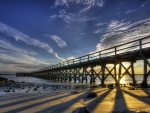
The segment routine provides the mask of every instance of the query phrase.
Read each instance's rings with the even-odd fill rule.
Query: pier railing
[[[115,57],[117,55],[125,53],[139,51],[139,54],[142,54],[142,49],[150,48],[150,36],[148,36],[146,37],[132,41],[119,45],[106,49],[99,51],[93,52],[89,54],[73,59],[67,61],[52,65],[48,67],[43,68],[32,72],[31,73],[39,72],[48,70],[57,68],[62,67],[68,66],[72,65],[81,64],[85,62],[89,62],[96,59],[102,59],[106,57],[114,56]]]

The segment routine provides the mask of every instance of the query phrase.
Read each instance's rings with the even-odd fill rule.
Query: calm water
[[[22,81],[30,83],[43,84],[47,84],[52,83],[48,80],[42,79],[41,78],[29,77],[16,77],[16,75],[0,75],[0,77],[4,77],[10,80],[13,80],[17,82],[22,82]]]
[[[43,84],[48,84],[53,83],[49,81],[51,80],[40,79],[42,78],[28,77],[17,77],[14,75],[0,75],[2,77],[8,78],[10,80],[15,80],[17,82],[22,82],[23,81],[31,83],[41,84],[45,83]],[[126,75],[122,78],[121,83],[126,83],[127,84],[133,81],[132,80],[128,75]],[[106,84],[113,83],[115,83],[114,79],[110,76],[109,75],[105,81]],[[143,76],[141,75],[135,75],[135,80],[136,78],[137,83],[141,83],[143,79]],[[97,77],[96,82],[96,84],[100,84],[100,81]],[[150,85],[150,75],[148,78],[148,82]],[[88,78],[88,82],[89,84],[89,80]]]

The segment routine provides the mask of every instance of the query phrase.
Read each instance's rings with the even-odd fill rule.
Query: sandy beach
[[[70,113],[79,107],[86,107],[89,111],[91,113],[150,113],[150,89],[148,88],[140,88],[132,90],[126,87],[122,89],[117,87],[112,89],[106,88],[91,88],[83,90],[68,90],[64,91],[64,90],[53,91],[38,92],[40,91],[28,92],[20,92],[2,93],[0,95],[0,112],[3,113],[55,113]],[[97,95],[97,97],[88,98],[84,98],[91,92],[95,92]]]

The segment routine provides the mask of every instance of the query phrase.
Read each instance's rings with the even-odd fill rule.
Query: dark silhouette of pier
[[[150,64],[148,60],[150,57],[150,36],[148,36],[143,38],[132,41],[106,49],[99,51],[98,51],[73,59],[47,67],[28,73],[16,73],[16,76],[28,76],[39,77],[49,79],[55,82],[63,83],[65,82],[69,82],[73,81],[75,83],[84,83],[84,82],[88,83],[92,85],[95,84],[96,77],[100,79],[102,85],[104,85],[107,77],[110,76],[114,79],[116,84],[119,85],[121,80],[123,76],[129,75],[132,79],[133,83],[133,85],[136,84],[134,68],[134,63],[139,60],[143,60],[143,80],[141,84],[142,86],[147,87],[147,78],[150,74],[150,69],[147,67],[150,67]],[[123,64],[123,62],[128,62],[130,65],[128,67]],[[112,67],[107,67],[107,64],[112,64]],[[117,68],[118,63],[119,67]],[[99,67],[101,68],[96,68]],[[90,81],[87,80],[89,79]]]

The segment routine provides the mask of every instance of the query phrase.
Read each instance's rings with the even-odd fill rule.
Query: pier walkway
[[[136,84],[135,75],[134,63],[139,60],[143,60],[143,80],[142,84],[143,86],[147,86],[147,78],[150,74],[150,62],[147,60],[150,59],[150,36],[148,36],[143,38],[132,41],[106,49],[99,51],[93,52],[84,56],[83,56],[63,62],[47,67],[28,73],[16,73],[17,76],[31,76],[44,78],[49,79],[55,82],[63,83],[64,82],[83,83],[87,83],[92,85],[95,84],[95,80],[98,78],[100,81],[103,86],[107,77],[110,76],[114,79],[116,84],[119,84],[123,76],[128,75],[132,78],[133,82],[133,84]],[[127,62],[131,65],[128,66],[124,65],[123,62]],[[111,64],[111,68],[110,65],[108,68],[107,64]]]

